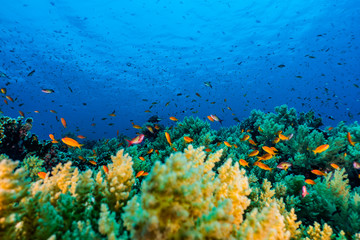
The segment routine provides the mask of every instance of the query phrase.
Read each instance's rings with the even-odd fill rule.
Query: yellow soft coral
[[[246,196],[250,193],[247,179],[239,168],[238,164],[231,166],[231,158],[226,162],[216,178],[210,166],[219,160],[221,152],[212,155],[209,163],[205,162],[206,155],[201,148],[195,149],[190,145],[183,153],[176,153],[171,155],[164,164],[156,162],[152,171],[145,182],[143,182],[141,197],[137,196],[130,200],[125,208],[124,223],[134,239],[148,239],[191,238],[204,238],[208,237],[222,239],[231,237],[235,230],[235,224],[242,221],[242,213],[250,203]]]
[[[134,175],[132,167],[133,162],[131,157],[127,154],[124,155],[124,149],[118,151],[116,155],[111,157],[113,163],[108,165],[109,172],[104,179],[100,171],[99,171],[96,177],[96,184],[97,182],[96,190],[98,193],[103,195],[107,200],[108,205],[111,211],[118,211],[123,206],[125,201],[129,196],[130,191],[132,186],[134,182]]]
[[[26,178],[26,171],[22,168],[15,170],[19,163],[6,159],[5,159],[0,162],[0,239],[12,239],[9,237],[14,235],[14,225],[19,219],[18,213],[19,209],[19,204],[22,200],[27,194],[28,188]]]
[[[331,227],[325,223],[323,227],[323,230],[321,230],[321,225],[315,221],[314,226],[309,226],[307,232],[309,234],[310,238],[306,238],[306,240],[330,240],[332,235],[333,231]]]
[[[290,232],[286,230],[285,221],[283,216],[279,213],[278,207],[276,203],[272,203],[271,205],[263,208],[260,213],[257,208],[253,210],[247,215],[246,219],[240,227],[238,234],[237,239],[248,240],[285,240],[290,239]]]

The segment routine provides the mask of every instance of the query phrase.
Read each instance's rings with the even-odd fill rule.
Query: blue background
[[[180,1],[140,1],[60,0],[55,1],[28,0],[10,1],[0,0],[0,70],[10,78],[0,77],[1,84],[16,101],[7,105],[1,100],[0,108],[4,115],[16,117],[19,110],[35,120],[32,132],[48,140],[48,133],[55,133],[56,139],[70,131],[95,139],[116,136],[117,131],[132,137],[137,130],[132,128],[131,121],[141,126],[153,115],[158,114],[162,124],[170,125],[169,115],[181,120],[186,116],[194,115],[206,120],[206,115],[215,114],[224,120],[223,126],[235,125],[234,117],[241,119],[248,117],[252,109],[272,112],[274,107],[283,104],[296,108],[298,112],[312,110],[323,117],[325,125],[334,125],[341,121],[351,122],[359,119],[360,78],[360,1],[315,0],[239,1],[184,0]],[[64,129],[54,116],[66,118],[68,128]],[[46,94],[41,92],[43,88],[55,89],[55,94]],[[213,89],[204,85],[204,81],[210,81]],[[107,115],[116,110],[116,118]],[[31,77],[27,76],[32,70],[36,71]],[[221,125],[212,123],[215,129]],[[55,110],[57,115],[48,111]],[[151,113],[145,113],[151,107]],[[34,110],[41,111],[37,115]]]

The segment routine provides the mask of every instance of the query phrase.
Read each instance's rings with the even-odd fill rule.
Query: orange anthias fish
[[[245,135],[239,140],[243,141],[247,141],[250,137],[249,135]]]
[[[267,165],[261,162],[258,161],[253,164],[253,165],[258,166],[260,168],[264,170],[267,170],[271,171],[273,169],[271,168]]]
[[[306,178],[305,183],[312,185],[315,185],[317,183],[313,182],[315,181],[311,179],[307,179]]]
[[[350,133],[349,131],[347,134],[347,139],[350,144],[350,145],[354,146],[355,144],[352,140]]]
[[[94,165],[98,165],[97,164],[95,161],[92,160],[88,162],[92,164]]]
[[[311,172],[316,175],[321,176],[326,176],[326,173],[323,172],[319,170],[312,170]]]
[[[282,140],[285,141],[290,139],[286,136],[280,133],[278,135],[281,141]]]
[[[25,117],[25,114],[21,111],[19,111],[19,114],[23,117]]]
[[[259,157],[258,156],[258,161],[262,161],[261,160],[265,161],[270,159],[274,156],[271,154],[267,153],[263,155]]]
[[[143,170],[141,171],[140,171],[136,174],[136,178],[142,176],[144,172]]]
[[[193,142],[193,139],[187,136],[184,136],[184,140],[188,143]]]
[[[45,178],[47,174],[48,173],[43,172],[39,172],[38,175],[41,179],[45,179]]]
[[[49,136],[52,141],[53,144],[54,142],[54,144],[59,142],[57,141],[56,141],[53,134],[49,134]]]
[[[145,136],[144,134],[141,134],[137,136],[131,140],[124,139],[128,142],[128,147],[134,144],[140,144],[143,140]]]
[[[67,137],[65,137],[61,139],[62,141],[62,142],[71,147],[77,147],[81,149],[81,146],[84,144],[80,144],[75,140],[74,139]]]
[[[279,137],[275,137],[275,139],[271,142],[275,144],[279,142],[280,140],[280,138]]]
[[[6,97],[9,101],[14,102],[13,98],[9,96],[6,96]]]
[[[165,135],[166,139],[170,146],[172,145],[171,141],[171,137],[170,137],[169,133],[165,132]]]
[[[211,116],[207,116],[208,119],[212,122],[214,122],[214,120]]]
[[[154,149],[153,148],[149,150],[148,150],[147,154],[151,154],[152,153]]]
[[[333,167],[335,169],[340,170],[340,168],[337,164],[333,163],[330,164],[332,168]]]
[[[224,143],[227,147],[231,148],[233,146],[231,144],[226,141],[224,141]]]
[[[178,119],[174,117],[170,117],[169,119],[173,121],[178,121]]]
[[[66,127],[67,129],[67,124],[64,118],[61,118],[61,122],[65,129]]]
[[[109,173],[109,170],[107,166],[105,165],[103,165],[104,172],[107,174]]]
[[[256,143],[251,139],[249,139],[248,142],[253,145],[256,146],[258,144]]]
[[[318,153],[322,153],[323,152],[329,148],[329,145],[327,144],[323,144],[325,145],[322,145],[318,147],[314,150],[313,151],[315,155]]]
[[[210,152],[213,151],[209,148],[206,148],[205,150],[206,152]]]
[[[272,155],[273,155],[277,154],[273,152],[278,150],[275,148],[274,149],[266,146],[263,146],[262,149],[266,152]]]
[[[77,138],[81,139],[85,139],[87,137],[81,136],[83,135],[78,135]]]
[[[147,129],[153,134],[154,134],[154,131],[151,126],[146,126]]]
[[[78,156],[79,159],[83,161],[86,161],[84,157],[80,156]]]
[[[145,161],[144,157],[140,156],[139,159],[143,161]]]
[[[255,156],[259,154],[259,151],[257,150],[252,151],[249,155],[248,153],[248,156],[251,157]]]
[[[133,128],[138,129],[142,129],[142,127],[138,125],[133,124]]]
[[[7,92],[5,88],[1,88],[1,93],[6,94],[6,92]]]
[[[249,167],[248,164],[248,162],[243,159],[240,159],[239,161],[240,165],[245,167]]]

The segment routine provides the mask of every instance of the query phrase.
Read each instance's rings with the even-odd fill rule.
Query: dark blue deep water
[[[117,132],[133,137],[138,130],[133,128],[131,122],[142,126],[152,115],[159,115],[164,125],[172,124],[168,117],[173,116],[180,120],[190,115],[205,119],[207,115],[215,114],[224,120],[223,127],[237,124],[234,118],[241,120],[249,116],[251,110],[273,111],[274,107],[284,104],[296,108],[298,112],[312,110],[322,117],[325,126],[334,126],[340,121],[352,122],[358,120],[360,115],[360,0],[312,0],[242,1],[183,0],[132,1],[66,0],[24,0],[10,1],[0,0],[0,86],[8,91],[1,95],[0,109],[6,116],[17,117],[20,110],[28,117],[34,118],[33,131],[45,140],[51,132],[58,138],[68,132],[73,132],[95,139],[116,136]],[[66,119],[68,127],[64,129],[59,118]],[[54,93],[43,93],[41,89],[53,89]],[[6,95],[15,99],[5,104]],[[210,82],[212,87],[206,86],[203,82]],[[109,116],[114,110],[116,117]],[[212,124],[216,129],[220,124]]]

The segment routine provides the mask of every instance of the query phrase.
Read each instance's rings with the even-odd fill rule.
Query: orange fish
[[[214,120],[211,116],[207,116],[208,119],[212,122],[214,122]]]
[[[256,146],[258,144],[256,143],[251,139],[249,139],[248,142],[253,145]]]
[[[37,110],[34,111],[35,113],[39,113],[39,111]]]
[[[246,130],[246,132],[251,132],[251,129],[247,129],[249,130]]]
[[[140,171],[136,174],[136,178],[142,176],[142,175],[144,172],[145,171]]]
[[[266,146],[263,146],[262,149],[266,152],[272,155],[273,155],[277,154],[273,152],[275,151],[271,148]]]
[[[147,176],[149,173],[148,172],[144,172],[141,176]]]
[[[62,142],[71,147],[77,147],[81,149],[81,146],[83,146],[83,144],[79,144],[76,140],[73,139],[68,137],[65,137],[61,139],[62,141]]]
[[[259,132],[263,132],[262,128],[259,126],[258,129]]]
[[[306,179],[305,182],[306,183],[311,185],[315,185],[315,182],[311,179]]]
[[[6,94],[6,92],[7,92],[5,88],[1,88],[1,93]]]
[[[198,93],[195,94],[199,97],[200,97],[202,96]]]
[[[313,151],[315,155],[318,153],[322,153],[323,152],[329,148],[329,145],[327,144],[323,144],[325,145],[322,145],[318,147],[314,150]]]
[[[172,145],[171,141],[171,137],[170,137],[169,133],[165,132],[165,135],[166,139],[170,146]]]
[[[157,154],[158,155],[159,155],[159,151],[156,149],[155,151]]]
[[[347,134],[348,143],[349,141],[350,145],[354,146],[356,144],[352,141],[351,136],[349,131]]]
[[[254,163],[254,165],[259,167],[260,168],[264,170],[269,170],[270,171],[273,169],[271,168],[267,165],[261,162],[258,161]]]
[[[312,173],[319,176],[326,176],[326,173],[323,172],[319,170],[311,170]]]
[[[248,153],[248,156],[251,157],[255,156],[259,154],[259,151],[257,150],[252,151],[249,155]]]
[[[340,170],[340,168],[337,164],[333,163],[330,164],[332,168],[333,167],[335,169]]]
[[[61,122],[65,129],[66,127],[67,129],[67,124],[64,118],[61,118]]]
[[[80,156],[78,156],[79,159],[83,161],[86,161],[84,157]]]
[[[235,144],[232,145],[236,148],[237,148],[239,147]]]
[[[42,179],[46,179],[45,178],[47,174],[48,173],[42,172],[38,172],[38,176]]]
[[[25,117],[24,113],[22,111],[18,111],[21,116],[24,117]]]
[[[245,135],[239,140],[243,141],[247,141],[250,137],[249,135]]]
[[[6,97],[9,101],[14,102],[13,98],[9,96],[6,96]]]
[[[267,153],[262,156],[258,157],[258,161],[262,161],[261,160],[265,161],[270,159],[274,156],[271,154]]]
[[[278,135],[281,141],[282,140],[284,141],[289,140],[289,137],[286,136],[280,133]]]
[[[213,151],[209,148],[206,148],[205,150],[206,152],[210,152]]]
[[[106,174],[110,173],[109,172],[108,167],[105,165],[103,165],[103,169]]]
[[[147,152],[147,154],[151,154],[152,153],[154,149],[153,148],[151,149]]]
[[[83,135],[78,135],[77,138],[81,139],[85,139],[87,137],[81,136]]]
[[[239,161],[240,165],[245,167],[249,167],[248,164],[248,162],[243,159],[240,159]]]
[[[224,143],[227,147],[231,148],[233,146],[230,144],[226,141],[224,141]]]
[[[155,129],[158,130],[161,128],[157,125],[155,125]]]
[[[184,136],[184,140],[188,143],[193,142],[193,139],[187,136]]]
[[[170,117],[169,119],[173,121],[178,121],[178,119],[174,117]]]
[[[271,142],[275,144],[279,142],[280,140],[280,138],[279,137],[275,137],[275,139]]]
[[[330,127],[329,126],[328,131],[330,131],[334,128],[332,127]]]
[[[144,157],[140,156],[139,159],[143,161],[145,161]]]
[[[8,103],[6,99],[4,99],[4,102],[7,106],[8,104]]]
[[[151,126],[146,126],[147,129],[153,134],[154,134],[154,132]]]
[[[53,134],[49,134],[49,136],[52,141],[53,144],[54,142],[54,144],[59,142],[55,140],[57,139],[55,139]]]
[[[54,110],[50,110],[51,113],[58,113]]]
[[[142,127],[138,125],[133,124],[133,128],[138,129],[142,129]]]
[[[109,116],[114,117],[116,116],[115,111],[115,110],[110,114],[109,115]]]
[[[92,164],[94,165],[98,165],[97,164],[95,161],[92,160],[88,162]]]

